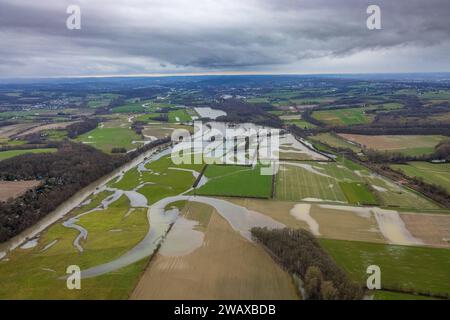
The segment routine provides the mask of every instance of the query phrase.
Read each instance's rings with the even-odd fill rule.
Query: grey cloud
[[[319,66],[324,59],[340,59],[367,52],[389,52],[384,59],[402,59],[397,55],[406,46],[412,51],[423,52],[442,60],[441,64],[430,64],[430,71],[448,71],[450,67],[448,59],[443,58],[442,51],[449,48],[450,21],[447,16],[450,9],[449,0],[415,0],[377,1],[382,10],[383,30],[369,31],[365,26],[367,6],[373,1],[363,0],[333,1],[319,0],[233,0],[224,1],[204,0],[95,0],[43,0],[39,1],[21,0],[0,0],[0,41],[9,45],[0,49],[0,76],[114,74],[165,72],[297,70],[301,72],[303,66],[308,66],[308,70],[314,71],[312,60]],[[82,12],[82,31],[70,31],[65,28],[66,8],[70,4],[80,4]],[[347,72],[360,71],[360,63],[352,69],[351,63]],[[415,71],[418,61],[410,61],[411,71]],[[372,64],[370,58],[365,64]]]

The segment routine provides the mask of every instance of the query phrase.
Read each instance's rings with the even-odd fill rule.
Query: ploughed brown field
[[[21,195],[27,191],[28,190],[39,185],[41,183],[38,181],[35,180],[31,181],[0,181],[0,201],[5,201],[11,198],[15,198]]]
[[[448,215],[440,214],[425,214],[427,215],[409,214],[405,213],[400,215],[405,223],[411,234],[423,240],[425,244],[436,247],[441,247],[450,248],[450,218]]]
[[[212,207],[194,202],[189,202],[183,211],[185,219],[199,223],[195,228],[194,234],[198,232],[204,235],[195,246],[191,247],[194,236],[182,240],[182,234],[177,233],[175,224],[159,251],[149,264],[132,294],[130,299],[299,299],[296,288],[290,275],[285,271],[258,245],[244,238],[230,226],[228,222],[217,213]]]

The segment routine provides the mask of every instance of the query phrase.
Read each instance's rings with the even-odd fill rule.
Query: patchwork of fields
[[[354,142],[366,148],[382,151],[399,152],[406,155],[415,156],[426,154],[430,154],[434,151],[434,147],[440,142],[447,138],[443,136],[435,135],[393,135],[371,136],[352,134],[340,134],[340,136],[347,140]]]
[[[289,274],[272,261],[271,257],[259,246],[245,239],[233,230],[227,221],[222,217],[210,206],[194,202],[188,202],[182,212],[183,218],[178,220],[172,229],[157,255],[153,258],[147,269],[142,276],[130,299],[298,299],[297,291]],[[189,224],[194,224],[196,228],[189,233],[183,230]],[[179,281],[179,279],[189,279],[189,281]]]
[[[105,152],[110,153],[113,148],[125,148],[126,150],[130,150],[137,147],[136,143],[132,143],[135,141],[142,141],[142,138],[129,128],[118,127],[116,128],[99,128],[95,129],[76,138],[76,140],[83,143],[88,144]]]
[[[329,133],[321,133],[311,137],[310,139],[314,141],[317,141],[338,149],[340,148],[345,149],[349,149],[356,153],[357,153],[361,152],[361,148],[356,145],[353,143],[351,143],[344,139],[336,135]]]
[[[323,122],[328,125],[338,126],[369,123],[373,121],[374,116],[370,114],[366,114],[367,108],[361,108],[354,108],[338,109],[328,110],[314,111],[312,116],[318,120]]]
[[[426,162],[410,162],[406,164],[392,165],[391,164],[391,168],[398,170],[411,177],[422,178],[426,183],[438,185],[446,189],[450,194],[450,163],[441,163],[443,164],[435,163],[437,164]]]
[[[315,151],[307,142],[288,134],[281,137],[279,171],[274,177],[261,174],[261,166],[184,164],[174,165],[169,155],[148,159],[99,188],[62,220],[52,225],[35,238],[0,259],[0,298],[34,299],[41,297],[60,299],[231,299],[300,299],[291,277],[258,245],[245,236],[247,230],[240,229],[213,206],[194,201],[200,198],[214,199],[233,205],[233,213],[246,213],[240,224],[258,224],[270,219],[278,227],[303,228],[312,232],[335,260],[355,280],[363,284],[366,278],[365,268],[370,264],[381,265],[384,291],[377,292],[374,298],[425,298],[421,296],[387,291],[401,289],[409,292],[442,295],[450,292],[448,251],[450,234],[450,217],[434,202],[363,167],[339,157],[335,159]],[[114,110],[122,115],[107,115],[97,128],[75,139],[109,153],[114,148],[134,149],[146,141],[165,137],[179,127],[193,132],[192,127],[175,124],[190,121],[193,115],[186,109],[171,108],[167,114],[171,123],[157,123],[152,119],[160,115],[152,103],[144,107],[146,114],[129,114],[142,112],[142,104],[131,102]],[[114,262],[142,245],[153,232],[159,232],[170,225],[168,234],[161,233],[153,243],[162,240],[159,250],[121,268],[83,280],[83,291],[67,291],[62,280],[67,264],[77,264],[84,270]],[[418,176],[448,188],[447,178],[448,166],[415,162],[393,167],[413,176]],[[332,125],[367,123],[373,119],[360,108],[334,110],[334,119],[319,111],[315,116]],[[441,136],[413,137],[413,141],[391,139],[390,149],[399,146],[413,154],[420,148],[430,148]],[[361,151],[356,145],[329,133],[321,133],[311,139],[333,146]],[[144,121],[142,136],[131,129],[132,121]],[[163,215],[149,219],[153,207],[161,203]],[[303,120],[285,118],[286,123],[304,126]],[[186,196],[188,200],[164,202],[167,197]],[[63,132],[49,132],[55,140],[64,138]]]
[[[347,271],[354,280],[359,282],[363,285],[367,278],[366,270],[369,265],[377,265],[381,268],[382,278],[382,288],[395,290],[400,289],[406,290],[412,293],[417,293],[448,294],[450,290],[450,261],[448,249],[431,248],[399,246],[370,243],[321,239],[320,243],[331,255],[338,264]]]
[[[375,204],[385,206],[424,209],[436,209],[440,206],[427,199],[390,181],[348,161],[327,163],[323,162],[282,162],[276,178],[275,193],[275,198],[280,200],[301,201],[348,203],[360,205],[366,204],[371,205]]]
[[[204,175],[208,180],[205,185],[198,188],[195,193],[199,195],[222,196],[256,197],[265,198],[271,197],[272,191],[272,175],[260,175],[261,166],[257,165],[253,167],[228,165],[209,165],[204,173]]]

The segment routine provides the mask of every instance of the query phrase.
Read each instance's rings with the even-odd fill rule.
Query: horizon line
[[[38,79],[72,79],[105,78],[152,78],[175,77],[190,77],[213,76],[292,76],[325,75],[383,75],[406,74],[450,74],[450,71],[424,71],[380,72],[351,72],[329,73],[324,72],[310,73],[306,73],[294,72],[290,73],[280,72],[282,73],[274,72],[260,72],[254,71],[248,72],[230,71],[228,72],[197,72],[175,73],[160,73],[124,74],[102,75],[78,75],[38,76],[8,76],[4,77],[0,76],[0,80],[15,80]]]

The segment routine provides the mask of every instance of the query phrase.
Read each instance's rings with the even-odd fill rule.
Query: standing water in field
[[[258,212],[248,210],[244,207],[220,199],[198,196],[190,196],[181,195],[177,196],[165,198],[152,205],[149,209],[147,215],[150,227],[149,231],[143,240],[132,249],[117,259],[107,263],[84,270],[81,274],[83,278],[89,278],[101,275],[129,265],[153,254],[165,236],[170,227],[178,219],[178,209],[166,210],[167,206],[178,201],[191,201],[203,203],[214,207],[220,215],[228,221],[232,228],[238,232],[245,238],[251,241],[251,229],[255,227],[284,228],[284,225]]]

